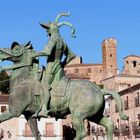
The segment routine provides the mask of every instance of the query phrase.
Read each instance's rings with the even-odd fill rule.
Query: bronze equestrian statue
[[[40,116],[41,117],[47,117],[49,112],[48,108],[45,107],[49,105],[48,104],[50,99],[50,92],[52,88],[53,86],[54,88],[54,84],[57,85],[57,84],[64,75],[64,69],[63,69],[75,56],[75,54],[69,49],[67,45],[61,37],[59,31],[59,27],[61,27],[63,25],[67,25],[71,27],[72,29],[72,37],[74,37],[75,27],[74,29],[73,25],[67,22],[63,22],[59,23],[58,21],[61,16],[69,16],[69,13],[60,13],[56,18],[55,22],[50,22],[46,24],[41,24],[42,27],[46,29],[49,38],[48,42],[43,51],[35,55],[34,57],[41,56],[46,56],[47,60],[47,64],[44,78],[42,81],[43,87],[44,85],[45,94],[43,99],[44,99],[39,110],[34,114],[34,117]],[[59,77],[59,79],[55,80],[56,72]],[[65,59],[62,63],[62,58],[64,54],[65,55]]]
[[[37,54],[30,43],[24,44],[26,45],[21,45],[16,42],[15,41],[9,49],[0,49],[0,60],[4,61],[5,60],[12,61],[15,65],[1,68],[1,70],[13,70],[11,75],[10,86],[9,109],[0,115],[0,123],[1,123],[14,117],[18,117],[22,114],[24,115],[30,126],[33,134],[36,140],[41,140],[40,134],[38,128],[36,119],[41,117],[40,112],[45,104],[46,106],[47,113],[46,116],[48,115],[57,119],[60,118],[64,118],[66,115],[71,114],[73,126],[75,127],[76,131],[76,135],[75,140],[80,140],[87,136],[87,133],[84,126],[84,120],[86,119],[95,123],[101,125],[105,127],[107,131],[107,140],[113,140],[113,121],[112,121],[103,115],[105,104],[105,95],[111,95],[116,101],[121,119],[127,119],[127,116],[123,112],[123,108],[122,101],[118,93],[114,92],[110,92],[99,88],[96,84],[91,83],[90,81],[84,80],[76,80],[70,79],[64,75],[63,62],[59,62],[58,69],[55,70],[53,79],[50,84],[49,94],[50,94],[49,100],[48,104],[43,101],[47,91],[43,84],[46,82],[47,72],[45,71],[41,72],[41,74],[38,73],[38,66],[39,62],[37,61],[36,57],[41,56],[46,56],[52,58],[57,55],[52,54],[48,55],[45,51],[38,53]],[[62,16],[66,16],[69,15],[64,13],[59,15],[54,23],[50,23],[47,25],[41,24],[46,29],[48,33],[50,32],[52,39],[56,44],[55,45],[61,46],[62,50],[58,54],[58,60],[60,61],[62,56],[61,55],[66,53],[63,51],[65,44],[63,40],[57,36],[58,40],[53,36],[55,32],[59,33],[58,28],[63,25],[67,24],[74,29],[72,25],[66,22],[58,23],[58,19]],[[64,65],[68,63],[68,58],[66,54],[66,59]],[[70,59],[74,56],[75,55],[71,55]],[[56,60],[54,59],[48,62],[54,61]]]

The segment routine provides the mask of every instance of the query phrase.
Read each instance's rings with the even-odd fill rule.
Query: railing
[[[126,136],[130,137],[132,134],[132,132],[134,136],[135,134],[135,137],[140,138],[140,122],[139,121],[133,122],[129,123],[131,122],[123,124],[119,124],[118,128],[117,126],[114,126],[114,128],[113,132],[114,136],[120,137],[118,136],[122,135],[120,136]]]
[[[105,137],[106,133],[106,132],[102,127],[98,128],[100,127],[95,128],[95,126],[92,126],[91,129],[91,134],[96,136],[97,137],[102,136],[100,137]]]
[[[115,125],[113,132],[115,136],[119,136],[120,134],[119,128],[116,126]]]
[[[139,122],[133,122],[132,125],[132,129],[134,134],[140,133],[140,126]]]
[[[129,126],[126,124],[121,124],[121,132],[124,132],[129,131]]]

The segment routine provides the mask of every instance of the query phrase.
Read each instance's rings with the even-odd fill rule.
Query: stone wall
[[[121,140],[125,138],[128,139],[134,140],[136,139],[140,139],[140,137],[138,138],[134,138],[140,135],[140,132],[136,132],[139,124],[140,118],[138,119],[139,112],[140,108],[140,100],[139,96],[140,92],[140,84],[138,84],[130,88],[120,92],[121,97],[123,102],[124,109],[124,113],[130,118],[126,121],[120,120],[120,118],[115,106],[116,106],[116,102],[113,100],[111,100],[110,108],[111,106],[110,114],[111,118],[114,122],[114,125],[117,126],[117,127],[120,132],[121,133],[117,136],[114,135],[114,136],[113,140],[117,139]],[[123,126],[128,126],[125,128],[123,128]],[[127,102],[128,108],[126,105]]]
[[[136,75],[140,75],[140,56],[131,55],[124,58],[124,67],[122,73],[127,74]]]

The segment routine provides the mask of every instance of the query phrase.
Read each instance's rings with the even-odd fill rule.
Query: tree
[[[10,77],[7,73],[7,72],[3,70],[3,71],[0,72],[0,91],[4,94],[9,94],[10,81]]]

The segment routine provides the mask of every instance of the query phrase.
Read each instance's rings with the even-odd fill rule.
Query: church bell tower
[[[108,78],[117,74],[117,56],[116,52],[117,42],[116,40],[112,38],[107,38],[109,39],[105,39],[102,43],[102,56],[103,72],[103,76],[104,80],[106,78]]]

